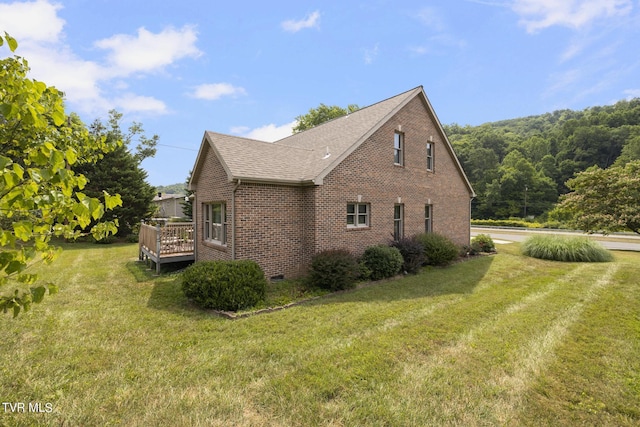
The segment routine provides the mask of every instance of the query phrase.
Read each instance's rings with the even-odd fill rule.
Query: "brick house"
[[[367,246],[388,242],[395,236],[407,236],[428,231],[446,235],[459,245],[468,244],[470,239],[470,202],[475,194],[421,86],[347,115],[272,143],[205,131],[189,186],[195,193],[193,208],[196,227],[195,260],[230,259],[253,259],[259,263],[268,277],[293,277],[301,275],[315,253],[326,249],[345,248],[359,256]]]

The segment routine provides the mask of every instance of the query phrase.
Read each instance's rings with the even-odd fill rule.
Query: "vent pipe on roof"
[[[324,156],[323,155],[323,159],[326,159],[330,157],[331,155],[331,153],[329,151],[329,147],[327,146],[326,148],[326,152]]]

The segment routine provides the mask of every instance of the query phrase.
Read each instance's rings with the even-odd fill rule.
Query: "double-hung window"
[[[207,203],[203,205],[204,223],[204,240],[224,245],[226,242],[226,211],[224,203],[216,202],[212,203]]]
[[[369,211],[370,205],[363,203],[348,203],[347,206],[347,227],[351,228],[362,227],[369,227]]]
[[[434,144],[431,142],[427,142],[426,147],[427,154],[426,157],[426,167],[428,171],[433,171],[434,169]]]
[[[395,204],[394,207],[394,240],[398,240],[402,238],[404,229],[403,224],[404,204]]]
[[[399,165],[404,165],[404,134],[397,132],[394,135],[394,164]]]
[[[425,205],[425,232],[428,233],[432,232],[432,214],[433,214],[432,210],[432,205]]]

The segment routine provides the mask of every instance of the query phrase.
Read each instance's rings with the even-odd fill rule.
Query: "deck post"
[[[156,252],[157,256],[156,269],[156,274],[158,275],[160,274],[160,270],[161,264],[160,265],[161,253],[161,227],[158,223],[156,226]]]

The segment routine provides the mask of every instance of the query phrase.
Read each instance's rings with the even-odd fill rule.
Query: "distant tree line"
[[[567,182],[594,165],[601,169],[606,169],[612,166],[621,167],[634,160],[640,159],[640,97],[608,106],[591,107],[581,111],[561,110],[541,115],[494,122],[476,126],[444,125],[445,130],[477,194],[477,198],[472,202],[472,217],[478,219],[532,216],[544,218],[557,203],[560,196],[570,191]]]

